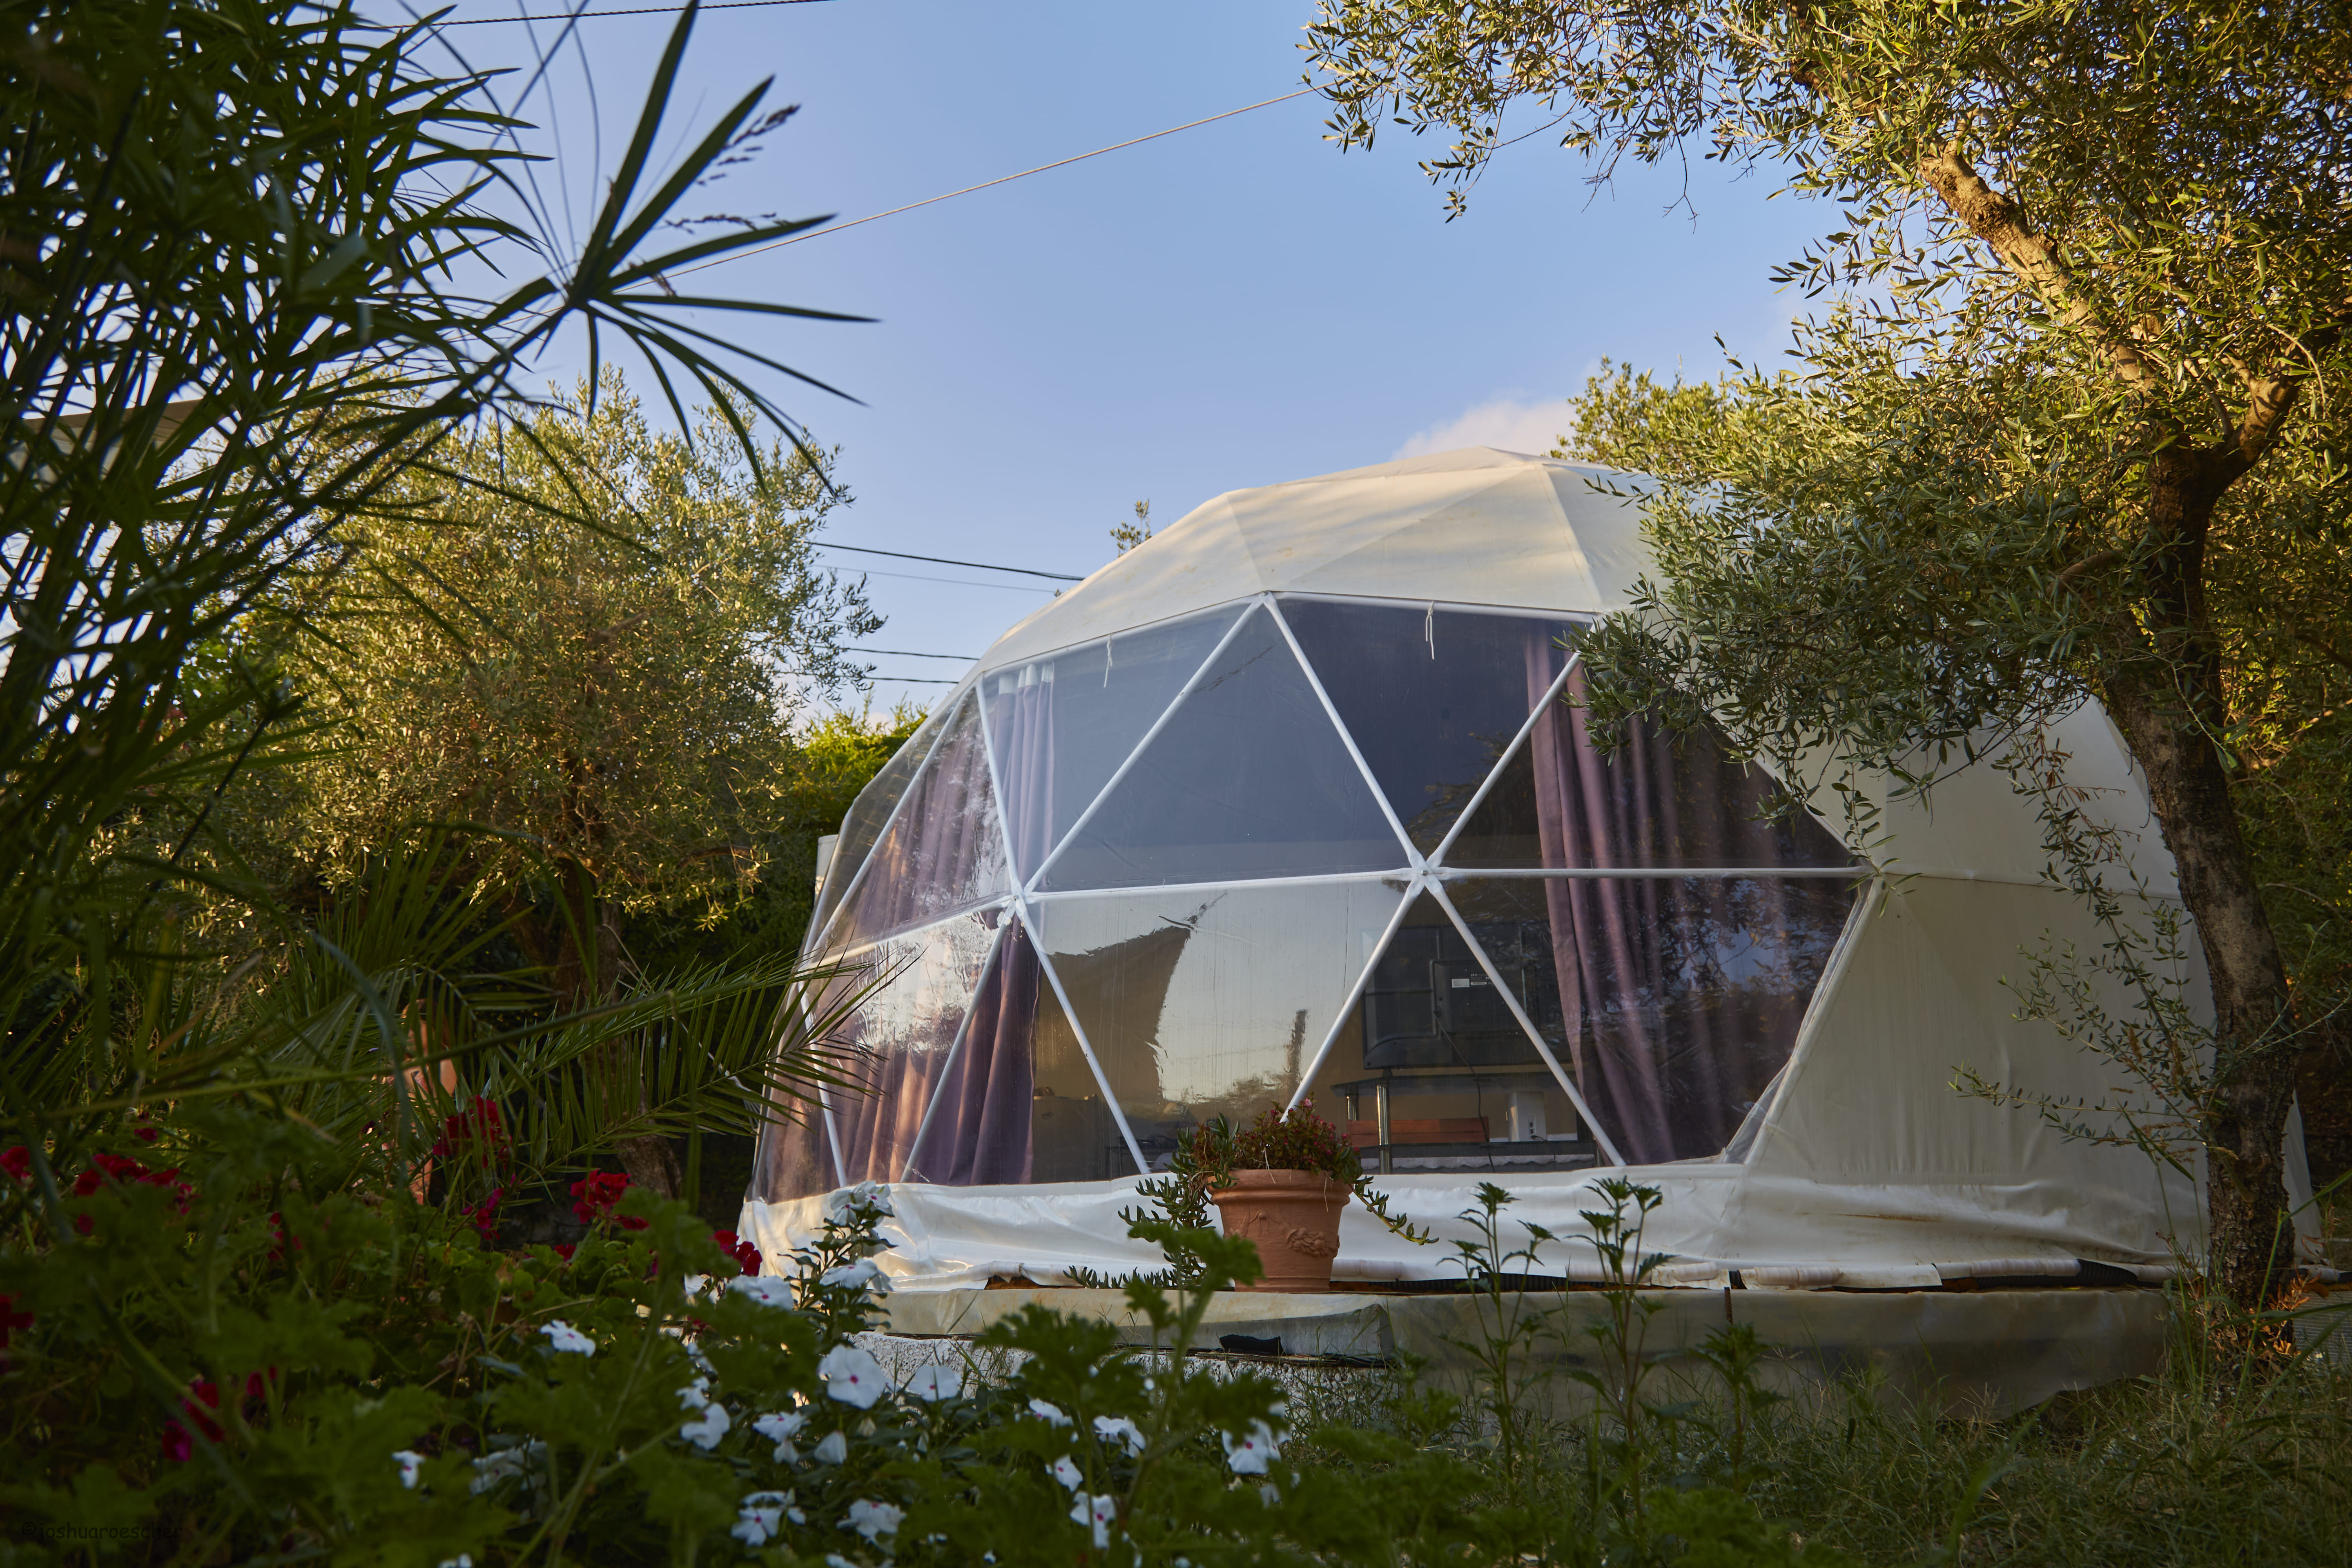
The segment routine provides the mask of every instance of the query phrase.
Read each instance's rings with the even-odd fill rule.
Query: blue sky
[[[857,396],[857,405],[776,381],[777,400],[843,452],[841,474],[857,498],[827,533],[841,542],[1084,574],[1112,555],[1108,531],[1145,497],[1162,526],[1222,491],[1473,444],[1539,451],[1566,422],[1564,401],[1604,355],[1648,368],[1714,373],[1718,335],[1743,359],[1777,356],[1801,302],[1766,276],[1835,214],[1703,164],[1689,176],[1697,215],[1666,210],[1683,185],[1682,170],[1636,171],[1593,197],[1581,162],[1536,137],[1507,153],[1453,224],[1415,162],[1439,150],[1400,131],[1370,152],[1337,153],[1310,96],[699,274],[709,290],[875,316],[877,325],[727,323],[729,334]],[[675,130],[698,128],[766,74],[801,111],[758,161],[710,193],[711,210],[856,218],[1271,97],[1300,86],[1301,0],[1200,0],[1184,6],[828,0],[707,15],[696,30]],[[575,213],[588,210],[599,111],[607,173],[671,24],[659,16],[585,19],[553,92],[529,108],[560,140]],[[870,597],[890,622],[874,646],[971,656],[1045,598],[1014,577],[868,559]],[[959,674],[952,663],[877,655],[877,706],[944,691],[889,678]],[[479,65],[523,58],[525,27],[467,26],[449,35]],[[467,0],[457,16],[515,15],[516,5]],[[559,380],[578,373],[577,357],[545,366]]]

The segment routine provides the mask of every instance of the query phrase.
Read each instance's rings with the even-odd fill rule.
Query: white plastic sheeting
[[[1557,702],[1527,704],[1567,678],[1546,627],[1621,608],[1645,566],[1634,477],[1479,448],[1219,497],[1011,630],[850,813],[813,953],[887,952],[917,937],[870,913],[883,906],[1003,928],[990,981],[975,1003],[979,957],[962,957],[957,995],[922,1001],[929,1034],[901,1048],[948,1061],[924,1082],[976,1083],[978,1039],[1037,1042],[1029,1056],[998,1043],[987,1089],[950,1088],[993,1127],[1035,1103],[1034,1149],[962,1162],[971,1186],[901,1183],[888,1270],[903,1290],[1158,1266],[1157,1252],[1124,1237],[1134,1179],[1070,1179],[1134,1170],[1196,1116],[1329,1082],[1335,1044],[1363,1053],[1384,955],[1459,938],[1497,995],[1525,998],[1493,1025],[1517,1039],[1558,1125],[1589,1122],[1617,998],[1655,993],[1638,974],[1580,1007],[1551,967],[1633,961],[1567,943],[1568,905],[1477,904],[1483,866],[1540,879],[1665,874],[1712,886],[1836,873],[1840,855],[1861,852],[1831,922],[1777,981],[1788,1021],[1735,1134],[1720,1154],[1629,1169],[1664,1194],[1643,1245],[1672,1255],[1668,1282],[1895,1288],[1986,1273],[2071,1275],[2084,1260],[2159,1277],[2203,1244],[2195,1186],[2137,1153],[2062,1135],[2033,1112],[1957,1093],[1963,1070],[2061,1107],[2112,1103],[2120,1074],[2014,1014],[2030,948],[2104,942],[2078,901],[2049,884],[2035,812],[1988,760],[1885,812],[1880,836],[1827,853],[1784,837],[1699,866],[1619,834],[1613,859],[1560,861],[1560,830],[1507,823],[1511,790],[1580,789],[1527,771]],[[1599,1171],[1531,1170],[1497,1145],[1494,1166],[1384,1176],[1399,1209],[1450,1239],[1490,1176],[1516,1196],[1508,1214],[1559,1235],[1556,1273],[1591,1277],[1583,1220]],[[1473,723],[1435,717],[1477,696],[1470,687],[1348,686],[1343,641],[1318,643],[1317,611],[1356,602],[1429,643],[1430,659],[1487,657],[1503,706]],[[2094,814],[2116,827],[2150,897],[2178,896],[2141,784],[2105,715],[2083,709],[2052,735]],[[1411,1248],[1351,1207],[1336,1272],[1341,1279],[1441,1279],[1451,1247]],[[741,1229],[772,1252],[809,1239],[817,1200],[772,1179],[748,1201]],[[1738,933],[1700,956],[1718,987],[1751,983],[1761,948]],[[1475,739],[1494,771],[1475,791],[1427,760]],[[1466,652],[1448,609],[1495,616],[1493,653]],[[763,1156],[763,1172],[827,1168],[814,1126],[796,1153]],[[1482,985],[1469,960],[1438,956],[1423,988]],[[1708,1021],[1669,1006],[1642,1025],[1654,1037]],[[958,1108],[931,1104],[926,1138],[951,1144]],[[1679,1036],[1642,1047],[1670,1066]],[[1659,799],[1690,806],[1687,780]]]

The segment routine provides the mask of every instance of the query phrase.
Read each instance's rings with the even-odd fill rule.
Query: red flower
[[[485,1242],[494,1240],[497,1228],[497,1211],[503,1195],[503,1186],[494,1188],[487,1198],[467,1211],[478,1234]]]
[[[31,1179],[31,1161],[28,1148],[24,1145],[16,1145],[0,1154],[0,1170],[21,1183]]]
[[[573,1243],[556,1243],[551,1249],[568,1264],[572,1259],[576,1249]]]
[[[16,1296],[0,1293],[0,1353],[4,1353],[10,1343],[11,1333],[16,1330],[30,1328],[35,1321],[35,1315],[29,1312],[21,1312],[14,1310]],[[5,1360],[5,1355],[0,1355],[0,1360]]]
[[[152,1145],[157,1141],[158,1134],[152,1127],[142,1126],[134,1129],[134,1134],[142,1144]]]
[[[476,1143],[481,1145],[484,1164],[494,1163],[506,1139],[500,1111],[496,1103],[486,1096],[476,1096],[470,1110],[446,1118],[444,1133],[431,1149],[436,1157],[446,1157]]]
[[[206,1380],[195,1380],[191,1386],[192,1397],[182,1401],[183,1413],[210,1443],[221,1442],[224,1436],[222,1428],[205,1411],[219,1408],[219,1391],[215,1385]],[[183,1463],[191,1457],[193,1448],[190,1433],[178,1420],[167,1420],[163,1436],[163,1453],[165,1458]]]
[[[756,1276],[761,1271],[762,1256],[751,1242],[741,1239],[731,1230],[713,1231],[712,1239],[734,1260],[744,1275]]]
[[[624,1229],[639,1230],[648,1228],[646,1219],[614,1215],[612,1211],[629,1186],[631,1178],[625,1174],[598,1172],[573,1185],[571,1190],[575,1198],[573,1213],[582,1222],[592,1224],[606,1219],[614,1219]]]
[[[108,1180],[173,1187],[180,1196],[179,1210],[184,1213],[194,1188],[180,1179],[181,1172],[177,1167],[152,1171],[137,1159],[100,1153],[92,1156],[92,1168],[84,1170],[76,1179],[72,1195],[78,1197],[88,1197]]]

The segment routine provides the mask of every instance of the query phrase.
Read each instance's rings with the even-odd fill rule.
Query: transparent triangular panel
[[[1479,958],[1483,947],[1515,1000],[1558,1057],[1564,1043],[1556,984],[1545,962],[1546,944],[1524,932],[1521,911],[1479,907],[1462,909],[1477,945],[1466,940],[1433,894],[1422,893],[1370,967],[1362,996],[1311,1086],[1319,1109],[1370,1159],[1381,1155],[1388,1170],[1557,1169],[1592,1164],[1593,1148],[1569,1098]]]
[[[1648,717],[1633,718],[1624,745],[1604,754],[1585,726],[1581,669],[1570,674],[1561,701],[1549,705],[1522,746],[1513,753],[1444,858],[1449,866],[1534,868],[1832,867],[1855,863],[1853,856],[1825,826],[1803,809],[1776,813],[1774,783],[1762,770],[1731,759],[1711,729],[1676,736]]]
[[[1076,1032],[1049,983],[1040,972],[1035,982],[1035,1021],[1033,1051],[1034,1089],[1030,1113],[1030,1180],[1037,1182],[1104,1180],[1138,1174],[1132,1155],[1119,1132],[1118,1117],[1088,1063]]]
[[[835,853],[820,889],[809,928],[813,937],[821,932],[873,848],[917,768],[928,755],[957,707],[944,703],[891,757],[855,799],[841,825]]]
[[[1714,1156],[1724,1149],[1789,1060],[1800,1024],[1850,913],[1855,888],[1843,879],[1759,876],[1713,878],[1503,879],[1453,881],[1448,892],[1499,969],[1526,976],[1532,1013],[1589,1105],[1629,1163],[1649,1164]]]
[[[897,1179],[914,1145],[932,1094],[949,1066],[949,1055],[970,1013],[1002,912],[991,907],[882,939],[848,962],[820,988],[819,1012],[854,1000],[855,1006],[824,1040],[839,1055],[835,1067],[850,1082],[828,1090],[844,1176],[848,1182]]]
[[[1128,894],[1048,897],[1035,906],[1044,945],[1148,1163],[1160,1169],[1184,1131],[1219,1114],[1245,1121],[1268,1106],[1287,1103],[1402,896],[1400,888],[1377,879]]]
[[[1227,606],[1207,615],[1139,630],[991,673],[982,682],[1017,871],[1025,880],[1079,816],[1240,614],[1240,607]]]
[[[1423,853],[1433,852],[1557,678],[1575,627],[1563,621],[1286,598],[1280,608],[1395,813]]]
[[[1271,615],[1255,607],[1207,674],[1047,866],[1041,886],[1050,889],[1167,884],[1380,870],[1402,867],[1405,853]]]
[[[868,856],[862,879],[846,898],[835,928],[824,940],[824,951],[837,952],[999,897],[1010,890],[1003,840],[994,804],[975,695],[967,696],[935,751],[907,787],[899,810]]]

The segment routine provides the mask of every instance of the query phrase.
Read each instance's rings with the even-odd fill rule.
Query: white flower
[[[555,1352],[593,1355],[597,1348],[592,1339],[560,1320],[551,1320],[541,1328]]]
[[[724,1406],[714,1401],[704,1407],[698,1417],[680,1425],[680,1435],[706,1452],[713,1450],[731,1427],[731,1419]]]
[[[689,1299],[699,1295],[709,1283],[709,1276],[698,1273],[686,1275],[683,1280],[684,1292]]]
[[[895,1212],[883,1184],[870,1180],[858,1183],[853,1187],[829,1195],[825,1217],[836,1224],[848,1222],[853,1208],[863,1206],[878,1218],[895,1218]]]
[[[537,1467],[547,1452],[545,1444],[537,1438],[524,1443],[498,1449],[473,1461],[477,1475],[469,1486],[469,1492],[478,1495],[490,1490],[505,1479],[526,1475],[535,1485]]]
[[[739,1506],[739,1519],[730,1533],[755,1550],[779,1533],[782,1521],[794,1500],[792,1492],[761,1491],[746,1495]]]
[[[438,1564],[438,1568],[474,1568],[469,1553],[460,1552],[457,1556],[452,1559],[444,1560]]]
[[[905,1387],[908,1395],[928,1403],[958,1398],[962,1393],[962,1375],[959,1368],[938,1364],[932,1364],[917,1369]]]
[[[845,1435],[837,1429],[821,1440],[813,1451],[813,1458],[820,1463],[838,1465],[845,1461],[847,1455]]]
[[[771,1307],[790,1308],[794,1304],[791,1281],[780,1276],[764,1274],[754,1276],[738,1276],[727,1281],[726,1289],[749,1297],[760,1304]]]
[[[776,1444],[772,1458],[775,1462],[787,1464],[796,1462],[798,1455],[790,1439],[801,1430],[808,1418],[803,1413],[771,1413],[757,1416],[751,1424],[754,1432]]]
[[[1071,1420],[1058,1407],[1042,1399],[1033,1397],[1028,1407],[1031,1413],[1058,1427],[1071,1426]]]
[[[1220,1434],[1231,1469],[1236,1475],[1263,1475],[1267,1473],[1270,1461],[1278,1456],[1280,1438],[1264,1420],[1253,1422],[1251,1431],[1237,1439],[1230,1433]]]
[[[710,1402],[709,1396],[709,1376],[696,1376],[690,1385],[677,1390],[680,1407],[698,1410],[708,1406]]]
[[[830,1397],[862,1409],[872,1407],[889,1385],[880,1364],[867,1351],[845,1342],[835,1347],[819,1362],[818,1372],[825,1379]]]
[[[1116,1497],[1112,1494],[1089,1494],[1079,1492],[1068,1517],[1083,1525],[1091,1522],[1094,1546],[1098,1550],[1108,1549],[1110,1527],[1117,1520]]]
[[[399,1465],[401,1472],[401,1483],[404,1488],[412,1490],[415,1487],[421,1467],[425,1460],[425,1456],[410,1450],[400,1450],[393,1453],[391,1457]]]
[[[887,1293],[890,1287],[879,1266],[872,1258],[863,1258],[827,1270],[819,1277],[819,1283],[824,1286],[859,1289],[872,1287]]]
[[[1278,1503],[1280,1497],[1278,1487],[1271,1483],[1265,1483],[1259,1489],[1262,1501],[1265,1506],[1271,1508]]]
[[[1050,1475],[1067,1490],[1074,1491],[1079,1487],[1083,1479],[1083,1473],[1067,1455],[1057,1458],[1049,1469]]]
[[[894,1534],[904,1517],[904,1509],[886,1503],[861,1499],[852,1501],[847,1516],[840,1522],[843,1528],[853,1529],[871,1543],[880,1536]]]
[[[828,1553],[825,1559],[826,1568],[856,1568],[856,1566],[836,1553]]]
[[[1092,1423],[1098,1436],[1107,1441],[1116,1438],[1124,1442],[1131,1455],[1141,1455],[1146,1446],[1146,1438],[1134,1421],[1125,1416],[1097,1416]]]

